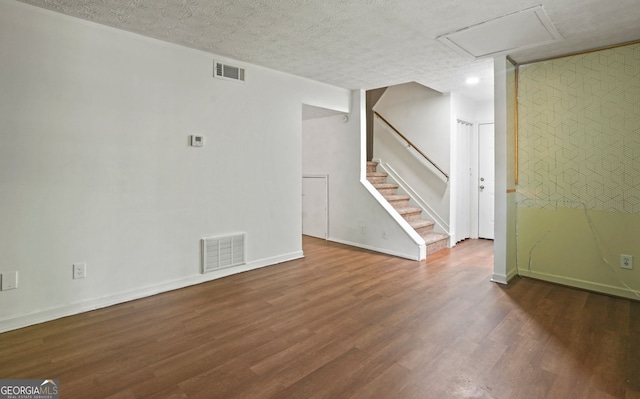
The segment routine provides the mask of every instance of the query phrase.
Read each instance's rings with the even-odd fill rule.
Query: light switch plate
[[[204,145],[204,136],[198,135],[192,135],[191,138],[191,146],[196,147],[203,147]]]

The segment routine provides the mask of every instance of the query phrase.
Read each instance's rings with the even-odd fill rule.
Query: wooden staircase
[[[394,208],[425,241],[428,255],[447,248],[448,235],[443,233],[434,232],[434,221],[430,220],[422,219],[422,209],[418,207],[410,206],[410,196],[397,193],[398,185],[394,183],[387,183],[388,174],[385,172],[377,172],[378,163],[374,162],[367,162],[367,179],[384,197]]]

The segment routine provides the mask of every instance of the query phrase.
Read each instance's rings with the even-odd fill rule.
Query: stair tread
[[[410,226],[415,229],[424,227],[428,227],[433,225],[436,223],[435,222],[431,220],[419,219],[421,220],[416,220],[409,222]]]
[[[377,189],[398,188],[399,187],[398,184],[392,183],[373,183],[372,185]]]
[[[422,212],[422,209],[418,207],[403,207],[401,208],[396,208],[396,209],[400,214],[409,213],[413,213]]]
[[[403,200],[409,200],[411,196],[399,194],[394,194],[392,195],[385,195],[384,198],[388,200],[386,201]]]
[[[398,207],[398,205],[406,205],[411,196],[404,194],[395,194],[395,190],[399,188],[399,184],[393,183],[381,182],[382,178],[387,178],[389,173],[373,171],[373,167],[377,167],[378,163],[369,161],[367,163],[367,179],[371,178],[370,184],[378,190],[382,190],[384,198],[389,202],[399,202],[393,204],[396,211],[407,220],[410,226],[419,233],[424,240],[427,248],[427,254],[433,253],[439,251],[447,246],[446,241],[450,236],[445,233],[441,233],[433,232],[434,221],[419,218],[423,210],[419,207],[407,206]]]

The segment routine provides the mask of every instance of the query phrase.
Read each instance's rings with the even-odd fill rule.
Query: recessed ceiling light
[[[470,77],[466,79],[466,84],[470,85],[474,85],[479,83],[480,79],[477,77]]]

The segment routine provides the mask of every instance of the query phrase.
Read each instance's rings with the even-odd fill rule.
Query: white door
[[[479,195],[478,216],[478,232],[480,238],[494,239],[494,203],[495,199],[494,184],[495,179],[494,166],[494,124],[479,124],[478,141],[478,147],[479,151],[478,156],[478,189]]]
[[[327,213],[327,204],[328,200],[327,191],[327,176],[304,176],[302,180],[302,234],[324,239],[327,239],[327,226],[328,222]]]
[[[458,119],[456,132],[457,136],[456,179],[456,209],[455,213],[456,219],[455,224],[456,228],[455,233],[455,240],[458,242],[471,237],[472,233],[472,207],[471,207],[473,195],[471,175],[472,177],[472,151],[473,125]]]

